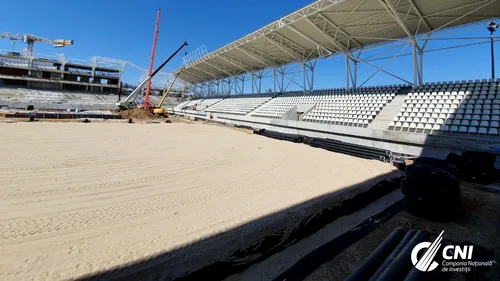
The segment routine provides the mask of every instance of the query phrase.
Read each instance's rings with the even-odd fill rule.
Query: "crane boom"
[[[117,103],[118,110],[119,109],[126,109],[133,108],[134,104],[134,102],[139,95],[142,89],[161,69],[183,48],[189,44],[185,42],[168,58],[154,71],[132,91],[128,97],[123,101]]]
[[[64,47],[69,45],[73,45],[74,41],[72,40],[59,39],[53,40],[46,39],[35,35],[5,32],[0,34],[0,38],[5,38],[5,39],[21,41],[28,45],[28,56],[32,56],[34,43],[37,42],[51,44],[56,48]]]
[[[152,74],[156,45],[157,39],[159,25],[160,15],[161,10],[159,9],[158,9],[155,27],[154,35],[153,39],[152,50],[150,59],[150,63],[148,72],[148,76]],[[143,108],[147,108],[149,103],[149,98],[151,85],[151,81],[150,79],[147,83],[145,96],[143,104]]]
[[[157,108],[161,108],[167,96],[171,90],[175,82],[179,76],[184,70],[184,68],[181,68],[180,71],[178,71],[171,83],[169,87],[165,93],[164,94],[162,98],[157,106]]]

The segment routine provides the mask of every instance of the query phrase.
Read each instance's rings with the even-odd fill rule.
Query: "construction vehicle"
[[[165,92],[157,106],[150,109],[155,116],[156,117],[160,117],[160,116],[164,117],[168,117],[166,113],[165,109],[162,108],[163,104],[166,99],[167,96],[171,90],[175,82],[179,76],[184,70],[184,68],[181,68],[177,73],[174,78],[169,87]]]
[[[150,59],[150,63],[148,73],[148,75],[151,75],[153,67],[157,38],[159,25],[160,15],[161,10],[159,9],[158,9],[155,27],[154,35],[153,39],[152,50]],[[143,101],[143,108],[149,108],[149,98],[151,86],[151,80],[147,82],[146,88],[145,97]]]
[[[140,83],[132,92],[129,96],[122,101],[119,102],[115,105],[117,105],[117,109],[118,111],[130,109],[138,107],[137,106],[137,100],[142,91],[142,90],[147,83],[178,53],[181,49],[188,45],[188,44],[189,43],[185,42],[168,58],[153,72]]]
[[[9,39],[13,41],[18,40],[16,41],[21,41],[27,44],[27,57],[33,57],[33,51],[34,43],[37,42],[52,44],[56,48],[64,47],[69,45],[73,45],[74,41],[72,40],[59,39],[55,40],[51,40],[42,38],[35,35],[27,34],[21,34],[5,32],[0,34],[0,38]]]

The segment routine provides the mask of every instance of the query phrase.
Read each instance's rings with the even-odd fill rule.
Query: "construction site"
[[[44,58],[34,55],[38,43],[60,48],[76,48],[79,42],[68,39],[49,40],[32,34],[0,33],[0,38],[28,45],[25,51],[0,54],[0,156],[0,280],[65,280],[94,281],[101,280],[320,281],[500,280],[500,113],[500,79],[495,77],[494,45],[500,38],[495,34],[500,22],[500,0],[433,1],[429,0],[318,0],[211,52],[183,41],[156,47],[161,26],[161,10],[151,11],[156,17],[148,68],[117,58],[90,56],[88,63],[72,61],[59,53],[56,58]],[[491,65],[483,67],[482,79],[435,81],[422,66],[429,53],[473,46],[486,45],[491,53]],[[317,62],[340,56],[345,68],[345,85],[317,89],[315,75]],[[397,73],[375,64],[376,59],[408,59],[410,69],[397,68]],[[429,49],[428,42],[461,39],[463,44],[439,49]],[[372,77],[383,72],[397,83],[365,86]],[[457,36],[463,28],[487,31],[490,37]],[[123,75],[130,67],[142,73],[137,83],[128,82]],[[374,75],[363,76],[361,64],[372,68]],[[385,50],[400,47],[401,51],[388,58]],[[168,56],[158,57],[157,48],[168,48]],[[174,58],[182,58],[182,65],[174,65]],[[442,72],[456,66],[442,65]],[[166,66],[176,69],[167,73]]]

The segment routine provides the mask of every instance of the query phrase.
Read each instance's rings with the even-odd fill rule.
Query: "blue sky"
[[[186,40],[190,46],[183,51],[192,51],[204,44],[209,52],[214,50],[308,4],[312,0],[264,0],[244,1],[222,0],[209,1],[203,0],[179,1],[128,1],[108,0],[66,1],[48,0],[44,1],[24,0],[21,7],[18,1],[3,1],[0,20],[1,32],[11,32],[28,33],[51,39],[71,39],[75,41],[74,45],[59,50],[45,44],[35,44],[35,54],[53,55],[62,52],[69,58],[87,59],[92,55],[118,58],[130,61],[145,68],[148,66],[155,20],[157,8],[161,8],[162,12],[156,57],[156,65],[166,58]],[[425,80],[432,81],[490,78],[489,44],[443,52],[429,53],[424,56]],[[344,62],[343,57],[319,61],[316,69],[315,82],[316,88],[345,87]],[[412,80],[411,67],[411,56],[394,60],[386,69],[396,72],[408,80]],[[385,74],[378,74],[365,85],[400,83],[398,81]],[[489,36],[484,27],[464,33],[452,35],[453,37],[476,36]],[[127,69],[124,75],[124,81],[134,82],[138,81],[139,73],[131,69]],[[428,49],[441,48],[457,42],[443,41],[434,41],[428,44]],[[374,70],[366,65],[359,68],[360,80],[371,75]],[[171,71],[181,66],[181,56],[177,56],[164,70]],[[497,64],[496,71],[500,77],[500,41],[496,44]],[[12,44],[3,38],[0,42],[0,49],[10,49]],[[26,47],[19,41],[14,47],[18,50]],[[373,62],[378,65],[384,65],[384,61]]]

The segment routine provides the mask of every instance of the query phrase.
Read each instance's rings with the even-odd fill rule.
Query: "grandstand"
[[[206,109],[207,112],[222,113],[236,114],[241,115],[246,115],[250,112],[258,108],[265,103],[272,99],[273,96],[265,94],[264,95],[250,95],[245,97],[239,96],[231,96],[221,101]]]
[[[403,131],[424,133],[444,132],[498,135],[500,116],[500,80],[495,81],[491,80],[473,81],[462,81],[425,84],[412,91],[406,98],[401,110],[390,124],[388,129]]]
[[[361,231],[384,230],[383,223],[404,208],[402,191],[404,173],[399,169],[407,160],[423,156],[445,159],[453,153],[484,152],[500,165],[500,79],[424,82],[423,60],[427,42],[441,31],[491,20],[499,16],[500,0],[407,0],[318,0],[250,34],[208,54],[187,61],[179,77],[190,86],[191,100],[168,99],[167,112],[196,122],[173,118],[164,122],[107,122],[88,124],[28,122],[5,125],[7,145],[0,147],[0,152],[8,160],[0,163],[1,178],[8,180],[0,195],[10,210],[2,213],[4,261],[9,264],[0,275],[4,280],[57,276],[83,281],[102,280],[308,280],[304,268],[288,272],[308,256],[324,263],[365,235]],[[117,96],[81,92],[37,90],[10,87],[0,91],[0,104],[20,109],[32,104],[37,108],[98,110],[115,106]],[[369,49],[387,47],[389,41],[411,46],[411,81],[372,64],[360,55]],[[475,214],[450,228],[463,228],[466,234],[478,234],[486,228],[484,236],[493,240],[495,228],[484,222],[483,213],[491,214],[498,220],[498,199],[492,200],[492,196],[477,196],[464,211]],[[320,89],[313,87],[316,61],[336,56],[345,58],[345,86]],[[361,63],[402,82],[372,86],[358,80]],[[272,88],[263,92],[260,86],[264,70],[270,74]],[[422,218],[421,228],[449,227],[446,223],[432,224]],[[291,142],[282,142],[259,135],[277,135]],[[334,245],[339,252],[325,251],[324,245]],[[290,65],[300,66],[299,75],[292,74]],[[480,232],[470,220],[482,220]],[[217,123],[239,128],[232,129],[206,124]],[[487,208],[481,209],[480,199],[488,202]],[[444,168],[440,172],[453,178],[452,173]],[[247,77],[252,85],[251,90],[244,86]],[[414,221],[400,220],[405,228]],[[161,98],[153,95],[150,100],[154,103]]]
[[[258,109],[252,116],[260,117],[279,118],[293,107],[299,105],[310,105],[311,109],[306,111],[301,120],[308,122],[327,123],[332,124],[362,126],[367,126],[379,112],[383,109],[386,104],[391,102],[396,93],[399,92],[399,88],[380,87],[366,88],[351,91],[341,90],[316,90],[307,95],[300,92],[296,92],[286,93],[274,99],[263,107]]]
[[[82,110],[94,110],[115,109],[118,96],[114,94],[105,94],[85,92],[65,91],[28,89],[24,88],[9,88],[0,88],[0,105],[10,108],[17,109],[26,109],[29,105],[33,105],[36,109],[61,110],[75,109]]]
[[[453,151],[468,149],[490,151],[497,145],[498,135],[499,80],[489,79],[468,81],[425,82],[422,66],[428,40],[441,39],[439,34],[465,25],[484,24],[496,18],[500,9],[500,1],[445,1],[438,7],[427,1],[331,1],[319,0],[227,45],[190,62],[180,77],[193,85],[192,90],[203,97],[171,108],[171,112],[185,116],[281,132],[297,132],[306,136],[321,136],[376,148],[389,149],[394,153],[420,155],[429,151],[442,157]],[[411,56],[413,81],[404,80],[399,73],[392,73],[382,67],[375,66],[360,56],[374,48],[392,48],[391,41],[412,48]],[[335,56],[345,56],[346,84],[344,88],[314,90],[314,68],[318,60]],[[362,83],[358,79],[357,66],[363,64],[373,67],[377,73],[384,73],[405,83],[396,85],[363,86],[372,76]],[[273,92],[264,94],[255,85],[262,84],[262,71],[267,71],[274,86]],[[251,93],[243,93],[245,77],[251,77]],[[298,65],[301,69],[293,75],[287,66]],[[233,85],[224,88],[214,91],[213,85]],[[287,90],[287,84],[295,85],[300,90]],[[200,107],[192,105],[212,103],[213,105]],[[433,149],[426,149],[432,139]],[[452,138],[458,138],[463,142],[454,142]]]
[[[470,150],[496,155],[495,169],[500,169],[500,79],[449,81],[437,81],[432,77],[424,74],[423,66],[427,43],[431,40],[446,40],[440,33],[456,34],[458,29],[467,26],[479,26],[483,30],[487,23],[500,15],[500,1],[428,1],[358,0],[336,1],[319,0],[231,43],[190,62],[180,77],[191,84],[193,93],[200,97],[171,108],[170,112],[194,120],[209,120],[232,126],[250,127],[256,131],[262,130],[278,139],[307,140],[313,138],[327,139],[333,143],[329,150],[350,155],[376,150],[389,151],[392,163],[424,156],[446,160],[452,153],[459,154]],[[324,280],[342,280],[334,269],[316,279],[299,277],[307,266],[303,265],[324,259],[326,244],[301,259],[310,240],[301,248],[294,246],[224,280]],[[345,86],[341,88],[314,89],[314,69],[317,61],[332,57],[345,57]],[[399,57],[400,52],[388,58],[381,55],[397,46],[410,47],[411,69],[392,72],[371,63],[371,59],[392,60]],[[378,72],[400,81],[397,85],[364,86]],[[364,81],[360,81],[359,66],[365,64],[376,71]],[[262,94],[260,85],[264,79],[264,72],[268,72],[267,81],[272,90]],[[336,260],[331,262],[334,268],[343,267],[346,263]],[[413,79],[404,79],[401,72],[410,72]],[[193,276],[207,278],[209,270]],[[300,161],[299,166],[315,165],[315,163]],[[348,256],[357,256],[358,244]],[[361,55],[376,48],[376,55]],[[491,33],[491,44],[499,39]],[[477,44],[468,42],[461,46],[449,47],[454,48]],[[295,264],[286,271],[283,264]],[[246,83],[251,85],[251,90],[244,91]],[[331,242],[328,247],[342,247]],[[298,67],[300,71],[292,72],[292,67]],[[291,83],[297,89],[287,89]],[[441,65],[444,71],[451,66]],[[239,251],[234,258],[240,261]],[[489,39],[479,44],[489,44]],[[275,272],[287,272],[280,275]]]
[[[390,122],[383,124],[383,129],[404,132],[427,133],[460,133],[490,135],[498,135],[500,110],[500,78],[499,80],[465,81],[429,83],[415,89],[411,89],[407,86],[396,85],[360,88],[352,90],[330,89],[312,91],[306,94],[298,91],[285,92],[274,97],[270,95],[252,95],[244,97],[236,96],[221,98],[200,99],[180,104],[176,108],[176,112],[182,112],[182,108],[189,108],[202,113],[207,112],[240,115],[272,119],[295,120],[289,119],[287,113],[298,106],[303,106],[302,116],[297,121],[360,127],[368,127],[384,109],[386,105],[390,105],[396,96],[404,96],[404,103],[398,106],[399,111]]]

